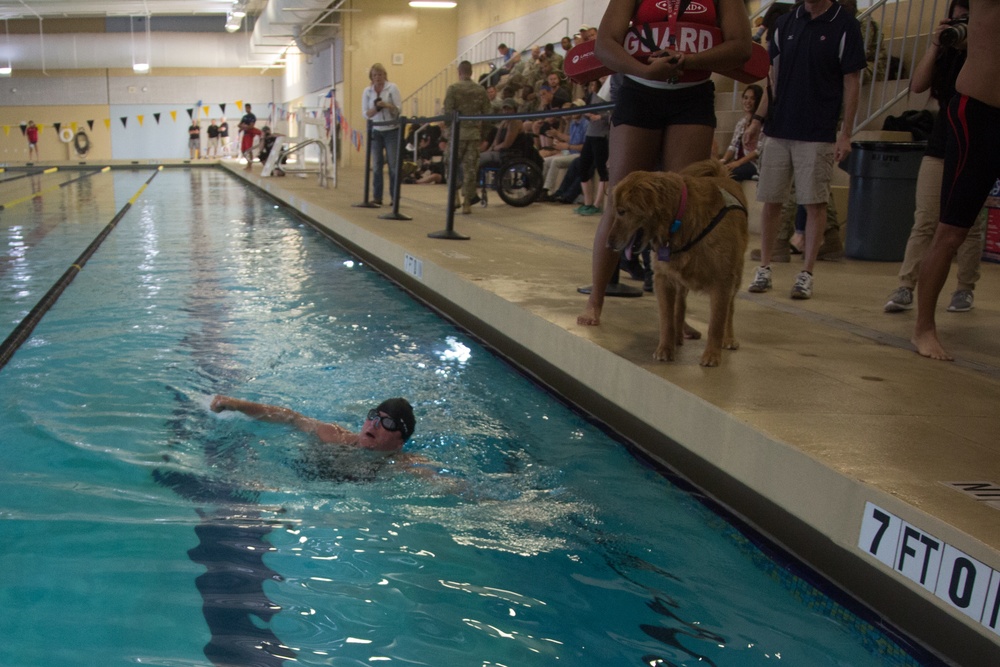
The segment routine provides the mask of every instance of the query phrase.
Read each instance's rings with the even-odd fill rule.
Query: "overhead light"
[[[6,38],[6,44],[8,56],[8,62],[6,67],[0,67],[0,77],[10,77],[12,73],[12,66],[10,56],[9,28],[7,19],[4,19]]]
[[[238,17],[235,10],[227,14],[227,20],[225,26],[226,32],[234,33],[240,30],[242,20],[242,16],[245,16],[245,11]]]
[[[134,73],[144,74],[150,71],[151,36],[150,31],[150,21],[151,17],[148,14],[145,18],[145,48],[141,49],[143,53],[137,55],[135,44],[134,32],[132,31],[133,17],[129,16],[130,24],[130,35],[132,50],[133,69]]]
[[[409,6],[416,8],[453,8],[457,6],[457,2],[449,0],[410,0]]]

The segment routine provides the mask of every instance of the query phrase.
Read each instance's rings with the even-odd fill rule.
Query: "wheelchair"
[[[488,191],[493,189],[506,204],[515,207],[523,207],[535,202],[541,193],[543,183],[541,165],[529,157],[519,156],[511,156],[503,159],[499,166],[483,166],[479,172],[480,204],[484,207],[488,205]]]

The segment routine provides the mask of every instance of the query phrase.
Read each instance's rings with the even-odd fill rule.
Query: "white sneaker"
[[[772,274],[769,266],[765,267],[759,267],[755,270],[755,274],[753,280],[747,290],[752,293],[762,293],[770,290],[772,286],[772,282],[771,278]]]
[[[974,295],[971,290],[958,290],[953,293],[949,306],[947,308],[947,312],[969,312],[973,307]]]
[[[791,298],[796,299],[807,299],[811,298],[813,283],[813,276],[809,273],[805,271],[801,271],[796,277],[796,281],[791,291]]]
[[[884,312],[888,313],[905,311],[913,308],[913,289],[904,286],[900,286],[891,294],[888,301],[884,307]]]

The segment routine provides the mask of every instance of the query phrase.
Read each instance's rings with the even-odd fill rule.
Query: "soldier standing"
[[[444,104],[445,113],[456,112],[463,116],[488,115],[493,111],[488,95],[482,86],[472,81],[472,64],[468,61],[462,61],[458,66],[458,81],[447,88]],[[476,121],[462,121],[457,151],[457,158],[462,170],[462,214],[469,214],[475,197],[479,157],[479,145],[481,138],[480,123]]]

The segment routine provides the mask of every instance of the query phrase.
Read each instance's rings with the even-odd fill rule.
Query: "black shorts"
[[[940,219],[943,223],[958,227],[971,228],[1000,174],[1000,109],[991,106],[965,95],[956,94],[947,108],[947,121],[948,131],[942,183]]]
[[[609,178],[607,166],[609,154],[609,146],[608,137],[586,137],[580,156],[580,178],[581,182],[589,181],[593,176],[596,169],[601,181],[607,182]]]
[[[666,89],[652,88],[624,76],[622,87],[617,92],[616,104],[611,117],[612,126],[626,125],[649,129],[661,129],[673,125],[704,125],[716,128],[714,89],[714,83],[710,80],[694,86],[676,89]]]

